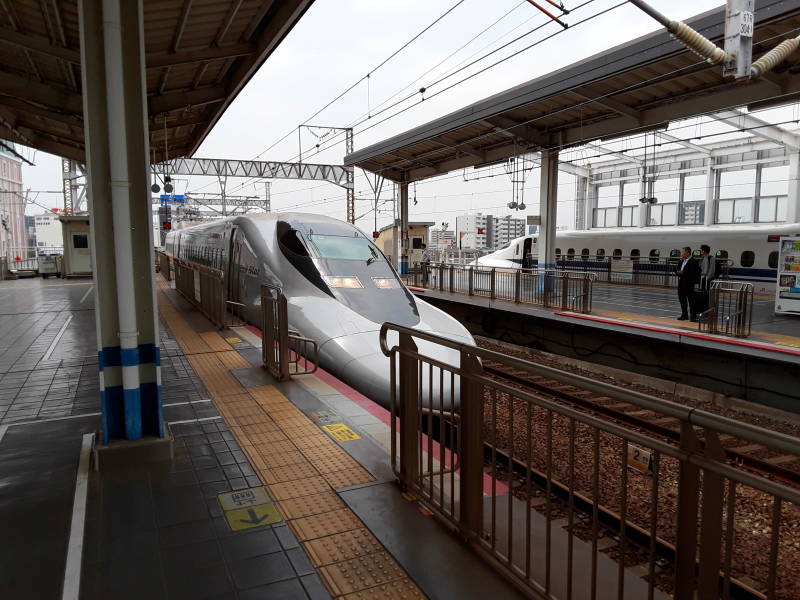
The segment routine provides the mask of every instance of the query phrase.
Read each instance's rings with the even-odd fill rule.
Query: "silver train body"
[[[703,244],[708,244],[716,257],[731,261],[730,278],[754,283],[755,291],[767,292],[775,290],[780,236],[800,234],[800,224],[767,224],[761,225],[729,225],[598,229],[583,231],[558,231],[556,238],[556,253],[558,262],[572,268],[578,268],[585,258],[590,261],[620,257],[640,256],[640,260],[673,258],[679,256],[682,246],[689,246],[696,250]],[[477,259],[476,264],[481,266],[512,269],[537,265],[538,241],[536,234],[514,239],[507,247]]]
[[[232,217],[171,232],[167,235],[165,251],[172,256],[223,270],[229,300],[243,304],[246,322],[261,328],[260,285],[269,284],[281,287],[287,299],[289,327],[319,344],[321,367],[374,401],[386,407],[390,399],[390,361],[379,349],[379,330],[384,322],[390,322],[437,334],[473,346],[475,341],[461,323],[410,293],[379,249],[357,227],[325,216],[297,213],[271,214]],[[434,359],[456,366],[460,363],[457,351],[417,340],[420,352]],[[430,390],[423,384],[423,402],[432,394],[438,409],[439,396],[458,399],[458,389]],[[390,347],[398,342],[396,334],[390,332]]]

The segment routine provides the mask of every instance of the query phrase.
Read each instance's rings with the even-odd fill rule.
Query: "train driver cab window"
[[[768,257],[768,267],[772,269],[777,269],[778,265],[779,257],[779,251],[771,251]]]
[[[652,263],[657,263],[660,257],[660,250],[658,249],[651,249],[649,253],[650,261]]]
[[[573,248],[569,248],[567,251],[567,259],[569,260],[573,260],[575,256],[575,249]]]
[[[590,250],[588,248],[584,248],[583,250],[582,248],[581,255],[583,261],[588,260],[590,254]]]
[[[305,246],[299,238],[296,230],[289,228],[287,228],[285,232],[281,235],[279,239],[282,246],[294,254],[303,257],[310,257]]]
[[[311,234],[308,239],[318,257],[321,258],[337,260],[360,260],[372,262],[378,260],[379,256],[372,247],[371,243],[365,237]]]
[[[612,255],[614,260],[621,260],[622,256],[622,250],[620,249],[614,249]]]
[[[755,260],[755,252],[747,250],[742,252],[740,259],[740,263],[742,267],[753,267]]]
[[[601,248],[596,251],[596,260],[601,261],[605,260],[605,250]]]

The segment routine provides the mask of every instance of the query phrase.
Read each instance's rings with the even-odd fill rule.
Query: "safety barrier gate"
[[[171,266],[171,262],[169,256],[163,252],[159,251],[155,251],[156,261],[156,265],[158,268],[158,272],[168,281],[172,280]]]
[[[264,284],[261,288],[261,303],[263,319],[262,334],[262,362],[271,375],[279,381],[283,381],[294,375],[310,374],[316,371],[319,358],[318,346],[315,341],[301,336],[296,332],[290,331],[288,326],[287,303],[280,287]]]
[[[800,454],[800,439],[584,377],[387,322],[380,331],[382,353],[391,358],[391,462],[399,482],[529,596],[539,598],[676,598],[795,598],[788,576],[795,570],[795,530],[800,511],[800,490],[730,462],[721,441],[732,437],[795,460]],[[612,405],[624,403],[652,416],[649,422],[671,422],[671,435],[655,434],[648,428],[625,426],[622,421],[555,400],[554,396],[487,376],[482,365],[489,363],[550,382],[548,390],[572,386]],[[420,354],[415,339],[453,350],[458,364],[447,364]]]
[[[195,305],[208,319],[218,327],[222,328],[228,326],[224,276],[221,270],[178,259],[172,257],[171,261],[174,271],[175,287],[178,292],[191,303]],[[168,268],[162,273],[170,273]]]
[[[592,287],[597,275],[591,273],[527,270],[509,270],[447,264],[422,264],[413,270],[408,281],[412,285],[430,289],[530,304],[582,313],[590,313],[592,309]]]
[[[709,290],[709,308],[699,315],[699,327],[701,331],[735,337],[748,337],[751,332],[754,287],[750,283],[714,280]]]

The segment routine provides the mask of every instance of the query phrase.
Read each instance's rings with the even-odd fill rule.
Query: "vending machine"
[[[780,241],[780,252],[777,273],[775,308],[776,313],[796,314],[800,315],[800,236],[781,236]]]

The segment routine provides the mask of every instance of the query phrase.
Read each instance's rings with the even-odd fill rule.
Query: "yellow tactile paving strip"
[[[667,327],[689,331],[695,333],[699,333],[698,324],[666,318],[650,316],[641,314],[593,308],[591,313],[597,316],[616,319],[620,320]],[[793,347],[800,347],[800,340],[796,337],[753,330],[749,339],[753,341],[761,341],[774,344]]]
[[[272,385],[245,389],[229,370],[251,366],[216,332],[196,333],[164,294],[159,293],[161,315],[211,396],[218,410],[274,499],[330,592],[336,598],[360,599],[375,598],[426,598],[352,511],[347,507],[333,490],[374,481],[373,477],[312,422]]]

